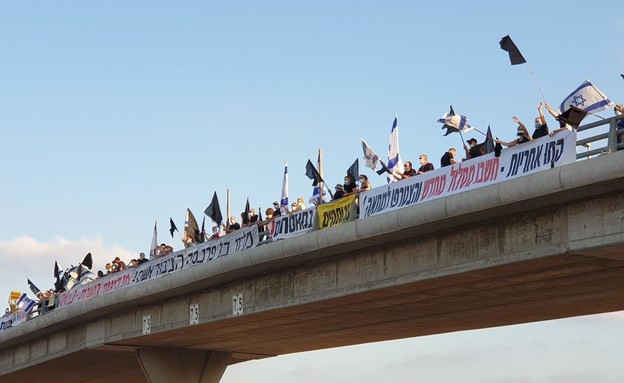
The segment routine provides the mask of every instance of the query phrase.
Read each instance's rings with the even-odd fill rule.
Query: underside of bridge
[[[135,355],[139,348],[180,348],[229,351],[233,353],[232,363],[290,353],[363,343],[522,323],[613,311],[624,310],[624,248],[608,249],[592,254],[563,254],[533,261],[528,261],[415,283],[380,289],[315,303],[300,305],[157,333],[112,343],[92,349],[79,351],[6,376],[7,381],[50,382],[147,382]]]
[[[473,329],[477,329],[624,310],[624,182],[620,179],[522,201],[502,207],[486,207],[476,216],[468,210],[465,214],[402,229],[379,238],[330,246],[306,252],[290,265],[281,262],[278,267],[218,286],[203,287],[141,305],[126,306],[99,319],[105,332],[113,333],[121,317],[131,324],[127,330],[103,337],[105,341],[85,347],[76,342],[75,351],[50,360],[30,360],[30,366],[2,376],[2,381],[47,382],[147,382],[137,355],[138,350],[207,350],[231,354],[230,364],[298,352]],[[175,317],[176,311],[187,310],[189,302],[199,302],[207,310],[199,324],[189,326],[187,315],[165,323],[164,317]],[[248,290],[245,315],[235,316],[227,308],[232,291]],[[157,313],[162,320],[150,335],[142,335],[139,324],[145,312]],[[27,339],[23,348],[29,347],[32,359],[34,339]],[[72,347],[72,336],[67,336],[68,349]],[[457,201],[470,205],[470,200]]]

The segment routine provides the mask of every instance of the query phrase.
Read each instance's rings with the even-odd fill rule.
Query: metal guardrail
[[[624,133],[624,127],[618,127],[617,125],[619,121],[624,121],[624,115],[615,116],[581,126],[577,129],[577,133],[588,131],[592,129],[603,128],[603,132],[589,137],[577,140],[577,147],[580,146],[588,150],[577,153],[577,159],[589,158],[591,156],[614,152],[618,150],[624,150],[624,142],[618,143],[617,138]],[[595,148],[591,150],[590,149],[593,143],[599,142],[606,139],[606,145]]]

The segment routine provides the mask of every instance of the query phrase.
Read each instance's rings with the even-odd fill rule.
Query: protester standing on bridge
[[[366,175],[362,174],[360,174],[358,178],[360,183],[360,188],[357,189],[357,193],[367,191],[372,189],[372,185],[371,184],[368,180],[368,178]]]
[[[230,217],[230,221],[229,228],[226,229],[226,233],[230,233],[237,230],[240,230],[241,228],[240,224],[236,221],[236,217],[233,215],[231,216]]]
[[[569,125],[559,118],[560,114],[555,112],[552,108],[547,102],[545,106],[549,113],[550,114],[559,122],[560,127],[557,129],[549,133],[550,138],[559,132],[566,131],[572,131],[572,126]]]
[[[248,219],[250,225],[255,223],[258,222],[259,218],[258,214],[256,214],[255,208],[250,208],[249,212]]]
[[[335,187],[335,192],[334,192],[332,200],[337,200],[344,197],[345,195],[345,194],[343,186],[344,185],[338,184]]]
[[[119,257],[115,257],[115,258],[112,263],[115,265],[116,265],[116,271],[122,271],[126,269],[127,267],[124,261],[122,261]]]
[[[274,201],[273,204],[273,212],[272,217],[279,217],[281,214],[280,204],[278,201]]]
[[[535,119],[535,128],[534,132],[531,139],[535,139],[548,135],[548,127],[542,109],[543,105],[541,101],[538,105],[538,109],[539,115]]]
[[[474,138],[470,138],[470,139],[466,141],[470,146],[470,148],[469,148],[465,145],[464,144],[464,149],[466,153],[466,159],[470,159],[478,157],[482,155],[483,155],[476,139]]]
[[[346,175],[344,178],[344,186],[343,184],[344,195],[349,195],[354,193],[357,187],[355,183],[355,181],[351,175]]]
[[[432,163],[428,162],[428,158],[426,154],[422,154],[418,157],[421,163],[421,167],[418,169],[417,173],[418,175],[423,174],[427,172],[432,171],[434,170],[434,166]]]
[[[455,164],[456,162],[454,158],[454,157],[456,153],[456,149],[455,148],[451,148],[441,157],[440,164],[441,162],[441,167],[449,166]]]
[[[145,253],[141,252],[137,261],[137,264],[140,265],[146,262],[148,262],[148,260],[145,256]]]
[[[404,164],[404,171],[401,175],[397,176],[396,174],[392,176],[398,179],[404,179],[412,177],[416,175],[417,175],[416,171],[413,167],[412,163],[410,161],[406,161]]]
[[[162,243],[159,247],[158,253],[160,258],[161,257],[174,253],[173,252],[173,247],[164,243]]]
[[[526,127],[518,118],[514,116],[512,120],[518,124],[517,133],[518,138],[510,142],[505,142],[498,139],[493,140],[497,143],[510,147],[520,144],[532,141],[532,137],[530,136]]]

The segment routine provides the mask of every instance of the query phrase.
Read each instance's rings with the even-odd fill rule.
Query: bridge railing
[[[578,159],[588,158],[597,155],[614,152],[618,150],[624,150],[624,142],[618,139],[624,132],[624,115],[620,115],[590,123],[585,125],[579,126],[577,133],[587,132],[594,135],[577,140],[577,148],[580,148],[580,152],[576,154]],[[603,146],[591,148],[596,143]]]

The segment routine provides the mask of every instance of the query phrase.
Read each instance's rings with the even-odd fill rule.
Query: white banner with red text
[[[77,286],[69,291],[61,293],[58,298],[57,307],[63,307],[126,287],[157,278],[192,266],[235,253],[257,246],[259,238],[257,225],[235,231],[223,237],[211,240],[174,253],[164,257],[151,260],[136,268],[132,268],[105,276],[87,284]]]
[[[461,162],[381,187],[376,188],[360,194],[360,219],[391,211],[404,207],[413,205],[477,188],[494,184],[555,167],[576,162],[576,132],[567,131],[559,133],[552,137],[546,136],[527,143],[517,145],[502,150],[500,157],[495,157],[494,152],[476,158]]]

